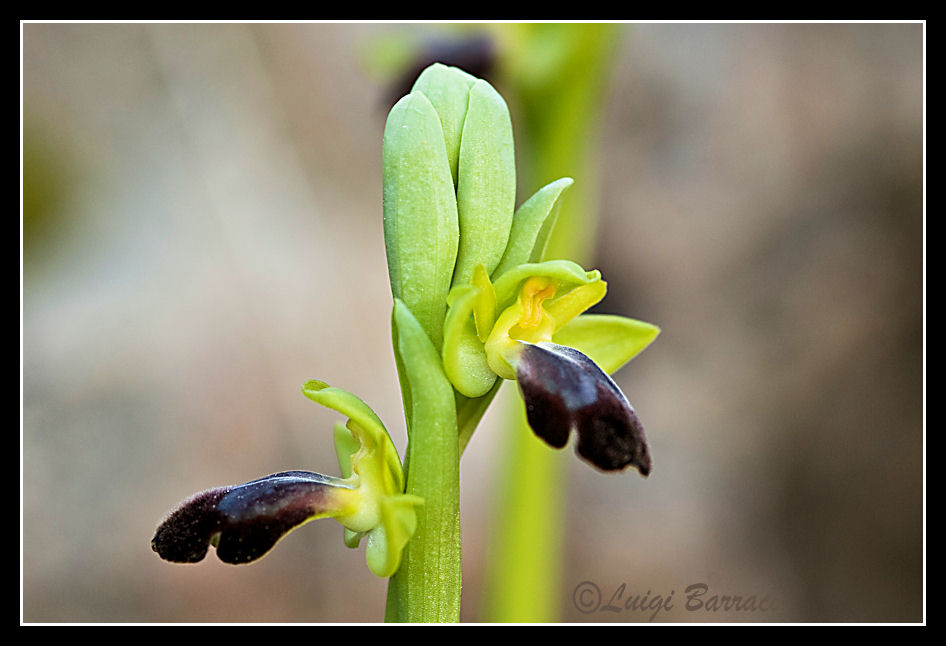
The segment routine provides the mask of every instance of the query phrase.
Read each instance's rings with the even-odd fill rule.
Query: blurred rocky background
[[[165,564],[149,548],[154,527],[179,500],[199,490],[293,468],[337,473],[330,430],[337,416],[302,397],[301,383],[314,377],[353,391],[376,409],[402,451],[405,439],[389,332],[390,303],[381,226],[380,144],[397,70],[405,71],[411,45],[457,33],[434,25],[334,24],[27,24],[22,25],[23,185],[22,226],[21,617],[24,622],[361,622],[382,620],[387,583],[369,574],[362,551],[345,548],[338,523],[318,520],[291,534],[258,564],[234,567],[210,558],[192,567]],[[919,24],[644,24],[624,27],[600,123],[599,219],[594,256],[611,289],[600,309],[654,322],[664,329],[657,342],[616,376],[645,422],[656,465],[652,476],[602,475],[569,455],[561,620],[577,622],[699,621],[912,622],[924,619],[924,27]],[[499,397],[463,459],[464,620],[479,620],[490,527],[509,399]],[[754,609],[710,608],[711,596],[755,597]],[[687,608],[686,588],[706,584],[702,609]],[[491,39],[503,27],[465,29]]]

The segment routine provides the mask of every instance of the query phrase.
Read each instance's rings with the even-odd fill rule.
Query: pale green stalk
[[[591,255],[597,209],[597,148],[603,93],[622,26],[604,24],[592,25],[545,24],[539,25],[503,25],[497,32],[507,56],[503,59],[504,89],[523,128],[517,129],[520,174],[523,186],[533,186],[555,176],[581,178],[565,197],[544,258],[572,258],[584,266]],[[562,550],[566,455],[549,449],[530,431],[526,423],[521,398],[517,397],[515,408],[509,414],[507,436],[495,486],[497,511],[494,519],[486,572],[484,620],[499,622],[552,622],[559,619],[562,600]]]

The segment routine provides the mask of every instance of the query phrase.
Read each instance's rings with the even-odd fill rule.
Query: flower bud
[[[516,181],[514,143],[510,116],[505,101],[487,81],[479,80],[471,87],[459,152],[457,198],[460,232],[460,240],[453,285],[467,284],[471,282],[475,265],[482,264],[490,275],[497,266],[506,249],[515,208]]]
[[[457,254],[459,235],[456,195],[440,119],[432,104],[421,91],[413,91],[395,104],[388,116],[383,139],[383,212],[385,244],[392,294],[406,304],[436,347],[441,345],[443,320]]]

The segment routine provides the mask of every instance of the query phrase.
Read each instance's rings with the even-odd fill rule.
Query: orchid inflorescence
[[[314,379],[303,386],[303,395],[348,417],[335,427],[335,444],[341,478],[302,471],[281,472],[236,486],[211,489],[185,500],[158,528],[151,545],[161,558],[176,562],[199,562],[213,544],[221,561],[243,564],[260,558],[286,533],[311,520],[332,516],[345,527],[345,544],[354,548],[365,538],[367,564],[373,573],[384,578],[397,573],[406,545],[426,524],[455,522],[429,517],[449,488],[441,484],[459,476],[448,473],[444,480],[426,476],[425,470],[458,471],[457,461],[503,380],[516,380],[525,403],[527,420],[534,433],[552,447],[563,448],[575,430],[579,456],[603,471],[620,471],[631,465],[646,477],[652,462],[638,415],[609,375],[651,343],[660,331],[654,325],[618,316],[586,313],[605,296],[607,287],[598,270],[587,271],[570,260],[544,258],[562,198],[574,181],[568,177],[551,182],[515,209],[516,177],[512,125],[507,105],[492,85],[459,69],[437,63],[427,68],[389,113],[383,137],[383,227],[394,306],[392,317],[393,344],[405,409],[409,443],[404,464],[380,418],[357,396]],[[458,532],[459,509],[454,502],[445,515],[454,514]],[[429,444],[428,437],[446,437],[447,444]]]

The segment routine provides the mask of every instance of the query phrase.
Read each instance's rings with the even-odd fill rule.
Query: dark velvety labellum
[[[158,528],[152,542],[152,548],[162,559],[179,563],[191,563],[201,561],[208,551],[211,537],[221,530],[224,524],[222,516],[217,510],[217,503],[231,488],[218,488],[199,493],[187,500],[166,519]]]
[[[327,513],[331,508],[331,490],[338,480],[302,470],[275,474],[236,486],[214,489],[198,494],[186,501],[160,525],[152,542],[152,548],[165,560],[188,563],[202,560],[211,543],[215,544],[218,558],[227,563],[237,564],[250,562],[263,556],[287,532],[314,516]]]
[[[524,344],[517,368],[517,379],[525,402],[528,422],[534,433],[555,448],[564,448],[573,429],[578,433],[577,454],[604,471],[620,470],[632,464],[644,477],[651,471],[651,461],[642,425],[636,413],[613,380],[590,359],[575,349],[550,343]]]

